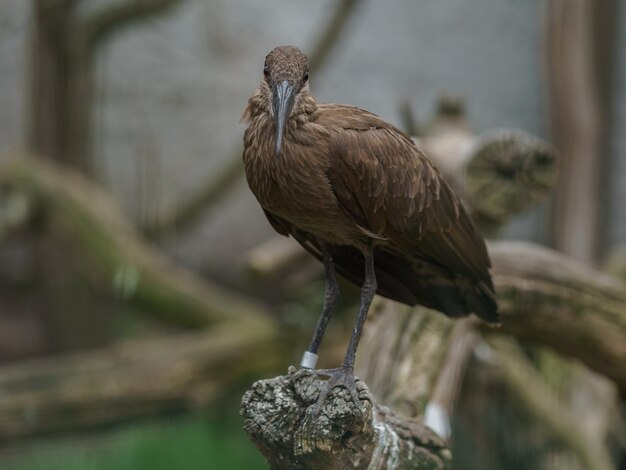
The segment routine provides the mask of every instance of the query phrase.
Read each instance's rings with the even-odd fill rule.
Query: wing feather
[[[459,200],[434,166],[406,135],[381,120],[373,123],[372,115],[367,114],[368,126],[343,128],[331,136],[329,147],[330,161],[327,176],[339,203],[361,227],[383,239],[389,240],[392,249],[422,266],[428,265],[451,283],[464,283],[479,291],[479,298],[486,292],[490,298],[485,306],[473,305],[473,310],[495,311],[494,290],[489,271],[490,263],[483,239],[479,236]]]
[[[408,136],[369,112],[350,106],[329,104],[319,106],[320,114],[318,124],[332,130],[328,143],[329,161],[327,177],[339,205],[365,233],[381,241],[375,248],[374,255],[379,294],[410,305],[419,303],[439,310],[453,317],[462,316],[473,312],[489,322],[498,321],[495,293],[489,271],[490,263],[483,239],[478,234],[460,202],[438,171]],[[330,249],[338,272],[357,285],[363,282],[364,264],[362,254],[353,246],[331,245]],[[266,215],[275,230],[284,235],[292,235],[317,258],[322,259],[321,241],[309,233],[301,231],[276,215],[266,211]]]

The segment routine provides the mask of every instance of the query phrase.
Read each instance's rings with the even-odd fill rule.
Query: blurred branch
[[[110,5],[103,7],[98,11],[84,20],[84,27],[88,38],[89,44],[92,48],[97,45],[120,29],[151,15],[166,13],[182,0],[122,0]]]
[[[407,99],[400,102],[399,109],[400,119],[402,126],[403,131],[409,135],[414,136],[421,137],[421,129],[420,129],[412,107],[410,101]]]
[[[106,349],[17,362],[0,368],[0,440],[107,425],[130,419],[186,409],[204,407],[246,376],[275,370],[278,365],[284,363],[284,353],[276,336],[276,330],[261,322],[250,321],[245,329],[237,321],[220,325],[208,332],[178,334],[166,338],[124,341]]]
[[[305,258],[312,259],[298,243],[292,239],[280,236],[272,236],[272,237],[256,246],[247,253],[247,257],[246,265],[247,269],[254,277],[261,278],[267,278],[273,275],[298,264]]]
[[[336,44],[348,21],[355,11],[358,6],[365,2],[362,0],[340,0],[333,14],[322,33],[318,38],[314,47],[309,55],[310,68],[312,72],[319,73]]]
[[[427,135],[419,140],[426,154],[442,172],[455,191],[463,200],[473,219],[486,234],[493,235],[502,225],[513,217],[535,207],[551,193],[557,179],[557,153],[551,145],[518,129],[496,129],[477,136],[471,133],[465,119],[462,101],[445,96],[440,99],[437,112],[427,131]]]
[[[376,306],[375,317],[368,327],[362,343],[358,365],[360,377],[371,384],[374,395],[393,409],[408,416],[422,418],[427,426],[448,438],[452,408],[462,385],[466,366],[478,338],[470,322],[464,321],[452,323],[439,314],[420,307],[410,310],[388,301],[380,301]],[[597,436],[589,436],[584,432],[582,424],[577,424],[569,409],[561,405],[545,381],[519,352],[511,349],[515,346],[507,337],[495,336],[490,340],[498,353],[490,356],[512,391],[543,426],[547,426],[586,463],[587,468],[610,469],[610,456]],[[494,364],[490,363],[488,367],[493,368]]]
[[[557,155],[553,147],[539,139],[519,130],[505,129],[485,133],[477,137],[470,151],[470,156],[465,167],[467,188],[466,195],[471,200],[472,214],[477,223],[498,227],[515,216],[537,206],[546,199],[551,193],[557,178]]]
[[[502,322],[501,328],[487,330],[496,333],[510,333],[522,339],[549,346],[565,355],[577,358],[597,372],[613,380],[622,392],[626,392],[626,370],[623,366],[626,361],[626,284],[613,277],[587,267],[553,250],[522,242],[498,242],[489,244],[489,252],[494,267],[493,271]]]
[[[199,218],[206,215],[228,192],[240,179],[243,174],[243,166],[241,162],[242,148],[238,145],[224,165],[214,176],[209,177],[207,183],[199,185],[199,189],[185,200],[167,216],[143,228],[144,233],[150,238],[164,237],[175,230],[187,230],[197,222]],[[312,52],[309,56],[311,70],[318,74],[323,67],[328,56],[333,50],[348,19],[363,0],[342,0],[338,5],[333,15],[317,40]]]
[[[368,319],[369,324],[364,334],[357,364],[358,375],[369,384],[375,396],[396,411],[410,417],[419,417],[443,439],[450,438],[450,418],[463,381],[467,364],[478,338],[472,322],[465,319],[452,323],[440,314],[422,307],[407,308],[379,298]]]
[[[377,399],[404,415],[423,419],[424,423],[445,437],[449,431],[449,417],[464,379],[466,361],[475,350],[476,328],[493,337],[493,341],[506,341],[499,335],[508,334],[552,348],[567,357],[581,360],[592,369],[610,379],[623,394],[626,389],[626,371],[623,366],[626,361],[626,285],[618,280],[589,268],[551,250],[531,244],[508,242],[491,242],[489,247],[502,323],[500,327],[489,327],[474,318],[453,322],[438,313],[421,307],[411,308],[380,298],[374,304],[361,342],[357,364],[357,375],[368,384]],[[533,411],[542,430],[546,425],[591,468],[610,468],[610,456],[603,446],[603,436],[585,434],[586,423],[576,423],[570,408],[562,420],[557,416],[563,412],[564,406],[552,407],[546,415],[546,409],[555,398],[544,379],[535,372],[531,377],[523,376],[524,370],[508,356],[503,359],[501,372],[510,384],[525,382],[526,389],[516,391],[526,406]],[[569,430],[569,421],[574,420],[576,425]],[[500,354],[492,354],[496,361]],[[485,406],[492,406],[487,398]]]
[[[84,25],[78,12],[77,1],[39,1],[33,2],[33,19],[29,55],[29,66],[32,70],[29,76],[29,111],[27,127],[27,137],[29,148],[45,157],[82,170],[88,174],[93,174],[91,116],[94,94],[93,55],[86,45]]]
[[[424,420],[427,425],[436,431],[439,436],[450,438],[451,430],[449,422],[462,387],[466,371],[470,358],[479,339],[479,336],[468,319],[459,319],[454,325],[449,341],[445,359],[441,366],[439,373],[426,406]]]
[[[374,394],[380,401],[403,415],[414,417],[423,417],[425,410],[448,354],[448,349],[455,325],[439,313],[421,307],[411,308],[378,297],[368,313],[368,323],[363,333],[356,368],[357,375],[366,382]]]
[[[241,158],[242,150],[238,147],[236,151],[217,172],[216,176],[210,178],[206,184],[200,185],[200,189],[185,200],[167,217],[157,220],[143,228],[144,234],[150,238],[162,238],[176,230],[185,230],[197,222],[200,216],[205,215],[217,204],[240,179],[243,174],[243,166]]]
[[[83,0],[35,0],[38,5],[37,6],[40,11],[46,13],[53,13],[55,9],[62,9],[62,10],[75,8],[74,7]]]
[[[611,456],[605,446],[599,441],[598,436],[589,436],[582,431],[584,428],[561,402],[539,374],[517,345],[509,340],[501,337],[490,340],[491,346],[495,348],[500,372],[504,377],[510,391],[513,395],[518,397],[525,406],[526,410],[533,414],[539,422],[548,427],[579,457],[585,468],[589,470],[610,470],[614,468]]]
[[[73,242],[68,245],[81,252],[81,257],[90,260],[95,269],[103,275],[98,278],[106,281],[98,288],[132,303],[146,313],[152,314],[169,323],[197,327],[224,320],[260,318],[266,313],[262,307],[222,288],[199,279],[192,273],[174,264],[162,254],[145,243],[133,230],[108,195],[76,172],[62,169],[47,161],[26,156],[18,156],[0,171],[0,184],[4,190],[26,195],[43,216],[45,230],[51,230],[51,234],[60,233]]]
[[[0,190],[0,244],[13,233],[17,232],[22,228],[28,225],[34,213],[31,202],[27,195],[17,192],[11,192],[8,194],[4,194]]]
[[[421,423],[397,415],[376,402],[365,385],[357,380],[360,405],[355,405],[345,390],[331,393],[322,411],[317,415],[311,412],[325,383],[309,371],[296,371],[292,367],[288,375],[256,382],[243,398],[241,412],[245,419],[244,427],[253,441],[268,460],[272,469],[319,469],[412,468],[443,470],[450,467],[452,457],[443,442]]]
[[[491,242],[489,248],[501,318],[501,327],[494,328],[475,322],[487,332],[495,334],[509,333],[519,338],[551,347],[563,354],[580,360],[592,369],[612,380],[622,392],[626,392],[626,370],[623,366],[626,362],[626,284],[612,277],[584,266],[552,250],[528,243],[514,242]],[[386,300],[381,300],[363,336],[363,343],[359,351],[363,366],[361,374],[380,399],[392,406],[413,406],[404,413],[422,414],[443,359],[452,324],[439,313],[425,314],[426,309],[419,307],[412,310]],[[431,377],[426,384],[416,381],[423,381],[425,376]],[[395,376],[396,372],[401,372],[404,379]]]
[[[604,263],[603,271],[615,276],[625,281],[626,281],[626,245],[621,245],[611,251],[607,257],[606,261]]]

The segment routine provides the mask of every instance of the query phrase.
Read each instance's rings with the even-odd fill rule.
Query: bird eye
[[[263,72],[266,79],[269,79],[270,75],[270,70],[266,63],[264,66]]]
[[[308,81],[309,77],[309,73],[308,71],[304,74],[303,81],[305,84]]]

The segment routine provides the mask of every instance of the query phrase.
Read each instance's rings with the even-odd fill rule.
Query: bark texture
[[[325,383],[308,371],[297,371],[292,367],[288,375],[256,382],[243,398],[241,412],[245,419],[244,427],[254,442],[268,460],[272,469],[449,469],[451,457],[442,440],[419,422],[401,417],[387,408],[376,403],[364,383],[357,381],[361,404],[355,404],[344,389],[334,389],[318,416],[311,412]]]

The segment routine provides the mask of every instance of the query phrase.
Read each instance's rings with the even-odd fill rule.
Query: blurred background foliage
[[[478,134],[493,128],[518,128],[554,143],[561,152],[561,182],[552,198],[505,223],[496,236],[528,240],[554,246],[577,260],[623,276],[626,223],[626,6],[618,0],[485,0],[436,2],[343,0],[309,2],[232,0],[3,0],[0,7],[0,360],[0,468],[23,469],[265,468],[265,462],[244,436],[237,408],[242,391],[252,380],[280,372],[297,361],[318,317],[322,287],[320,266],[310,261],[289,262],[292,248],[272,244],[273,233],[242,179],[240,115],[260,78],[264,55],[278,44],[297,44],[312,58],[312,91],[322,101],[345,102],[369,109],[414,134],[426,135],[442,94],[461,98],[467,127]],[[459,435],[476,434],[475,422],[486,420],[484,436],[506,435],[513,426],[523,430],[482,447],[455,441],[458,468],[577,468],[553,434],[538,432],[498,379],[481,371],[469,377],[464,410],[452,424]],[[594,401],[570,398],[572,384],[579,385],[570,368],[544,351],[528,348],[523,351],[563,400],[582,408]],[[325,366],[341,357],[357,291],[342,284],[345,297],[322,351]],[[507,402],[489,409],[480,394]],[[281,269],[266,265],[285,258]]]

